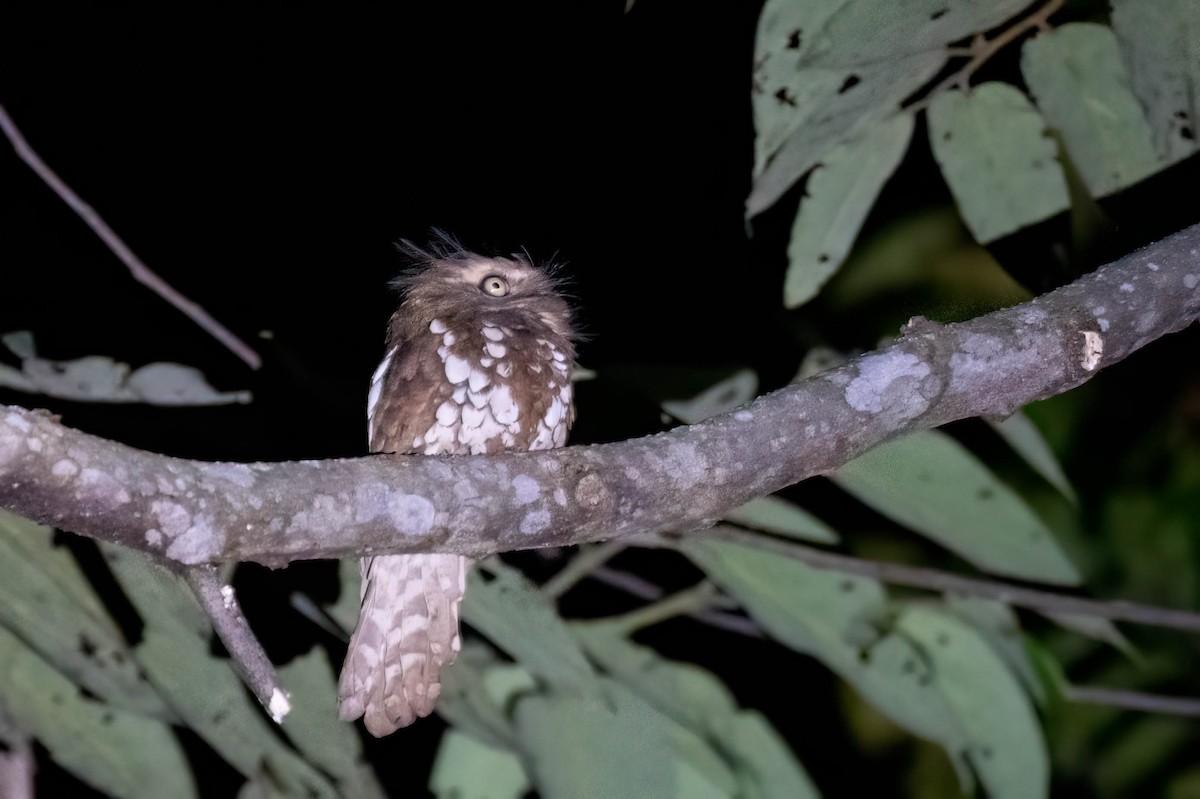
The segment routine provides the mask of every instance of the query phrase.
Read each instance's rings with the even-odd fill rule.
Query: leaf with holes
[[[929,136],[933,152],[965,222],[978,242],[987,243],[1066,210],[1069,206],[1066,178],[1057,157],[1057,146],[1042,117],[1023,93],[1008,84],[993,82],[974,87],[969,94],[945,91],[934,98],[928,110]]]
[[[922,534],[983,569],[997,574],[1056,584],[1076,585],[1081,578],[1047,526],[1015,492],[998,479],[982,462],[949,435],[933,430],[915,432],[872,449],[829,475],[836,484],[876,511]]]

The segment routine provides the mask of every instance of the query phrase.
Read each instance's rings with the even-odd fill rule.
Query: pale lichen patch
[[[55,462],[51,468],[51,474],[56,477],[70,478],[79,473],[79,466],[75,461],[64,458]]]
[[[521,533],[527,535],[538,533],[547,527],[550,522],[550,515],[548,511],[542,510],[534,510],[527,514],[522,520],[519,528]]]
[[[845,401],[855,410],[866,413],[878,413],[884,409],[887,400],[895,401],[907,396],[921,401],[922,405],[927,404],[916,392],[911,390],[913,381],[920,381],[930,374],[930,367],[913,354],[899,351],[861,357],[857,363],[857,376],[850,380],[844,391]]]
[[[78,484],[81,488],[87,489],[93,498],[109,503],[119,505],[128,503],[131,498],[128,492],[122,484],[110,474],[101,470],[93,468],[85,468],[79,473]]]
[[[406,494],[395,494],[388,499],[388,513],[395,527],[399,532],[412,535],[422,535],[428,533],[433,527],[435,516],[435,507],[427,498],[418,495]]]
[[[192,523],[183,533],[174,537],[166,552],[169,558],[187,564],[196,564],[214,561],[220,555],[221,543],[218,538],[212,517],[207,514],[196,514]]]
[[[536,501],[540,495],[540,486],[534,478],[526,474],[520,474],[513,478],[512,483],[514,489],[516,502],[520,505],[526,505]]]

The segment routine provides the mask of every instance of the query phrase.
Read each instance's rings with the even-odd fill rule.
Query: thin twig
[[[281,723],[290,710],[290,699],[280,686],[275,669],[250,627],[241,610],[231,586],[223,582],[216,566],[200,566],[185,570],[186,579],[209,617],[219,637],[224,644],[244,682],[252,691],[276,723]]]
[[[557,599],[565,594],[592,571],[605,563],[626,548],[627,544],[619,540],[615,540],[581,548],[575,557],[561,570],[542,585],[541,590],[546,597]]]
[[[1179,716],[1200,717],[1200,699],[1151,694],[1125,690],[1098,687],[1068,686],[1064,692],[1066,699],[1072,702],[1107,706],[1139,711]]]
[[[691,615],[709,609],[718,594],[718,588],[708,581],[704,581],[670,595],[652,604],[624,614],[606,618],[605,622],[612,622],[620,626],[623,631],[628,633],[684,615]]]
[[[1064,4],[1066,0],[1049,0],[1046,4],[1031,14],[1000,33],[994,38],[990,40],[978,33],[964,53],[962,48],[949,48],[948,53],[952,56],[970,55],[969,61],[930,90],[918,101],[908,106],[908,110],[914,113],[927,107],[932,98],[951,87],[957,87],[964,92],[968,90],[971,79],[974,73],[1005,47],[1032,30],[1045,31],[1050,29],[1049,17],[1058,12]]]
[[[2,105],[0,105],[0,127],[12,145],[17,155],[81,218],[126,266],[134,278],[149,288],[186,315],[240,358],[252,369],[260,369],[261,361],[259,354],[214,318],[202,307],[182,294],[149,268],[126,244],[99,215],[96,211],[68,186],[34,151]]]
[[[1095,600],[1049,591],[1027,588],[1004,582],[962,576],[934,569],[898,563],[869,560],[820,550],[794,542],[725,526],[718,526],[708,533],[714,537],[789,556],[815,568],[836,570],[872,578],[891,584],[935,591],[983,597],[1016,606],[1070,614],[1078,614],[1200,633],[1200,613],[1118,600],[1114,601]]]
[[[600,567],[593,570],[588,576],[598,581],[642,599],[652,602],[661,598],[665,592],[661,587],[635,574],[605,567]],[[709,626],[753,638],[764,638],[765,635],[755,621],[740,614],[707,608],[690,612],[689,616]],[[712,597],[712,604],[718,604],[720,597]]]

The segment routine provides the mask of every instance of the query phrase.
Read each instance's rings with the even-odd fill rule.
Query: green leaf
[[[839,535],[830,526],[799,506],[791,503],[781,497],[767,496],[751,500],[745,504],[726,513],[725,519],[740,525],[765,532],[825,544],[837,544]]]
[[[143,639],[134,652],[146,675],[184,722],[245,777],[252,778],[264,769],[279,795],[311,798],[337,795],[327,779],[283,744],[243,685],[228,660],[215,658],[210,652],[211,628],[203,612],[181,580],[141,554],[112,545],[101,544],[110,567],[144,622]]]
[[[555,688],[584,695],[599,696],[595,675],[574,638],[550,603],[523,574],[492,558],[484,568],[494,575],[490,580],[483,579],[478,568],[472,571],[462,610],[463,619],[511,656],[524,668]]]
[[[550,799],[578,799],[645,796],[650,797],[727,797],[679,754],[668,719],[618,685],[606,681],[604,700],[560,694],[530,696],[520,701],[514,713],[517,741],[528,760],[539,794]]]
[[[768,0],[760,16],[755,45],[752,101],[756,134],[754,182],[745,208],[750,217],[770,207],[790,187],[839,144],[866,132],[881,120],[898,112],[901,102],[932,78],[946,61],[945,46],[978,31],[990,29],[1030,4],[1030,0],[973,0],[951,3],[940,0],[912,0],[902,3],[881,3],[876,0],[828,0],[800,3],[789,0]]]
[[[1025,413],[1018,411],[1002,421],[987,420],[992,428],[1039,474],[1065,497],[1073,503],[1077,503],[1077,497],[1057,458],[1046,441],[1041,431]]]
[[[947,595],[945,601],[948,609],[973,627],[1003,659],[1011,670],[1018,676],[1028,692],[1040,706],[1047,698],[1045,688],[1036,668],[1030,658],[1025,636],[1022,631],[1019,620],[1009,605],[975,597]]]
[[[919,431],[877,447],[840,468],[830,476],[835,483],[872,508],[953,551],[979,567],[992,573],[1057,584],[1079,584],[1079,574],[1061,549],[1047,526],[1012,489],[996,478],[975,456],[946,434],[936,431]]]
[[[1057,146],[1040,114],[1024,94],[1009,84],[990,82],[975,87],[970,93],[943,92],[934,97],[928,111],[929,135],[933,153],[968,227],[978,242],[987,243],[1069,208],[1067,185],[1057,154]]]
[[[533,788],[519,758],[510,751],[487,744],[451,728],[444,734],[434,761],[429,787],[436,797],[447,799],[520,799]]]
[[[168,720],[173,716],[149,684],[140,676],[130,648],[69,552],[53,543],[53,530],[0,509],[0,624],[12,631],[31,648],[88,691],[119,708]]]
[[[1131,86],[1147,116],[1157,154],[1164,163],[1172,163],[1193,154],[1200,146],[1200,54],[1200,5],[1193,0],[1111,0],[1113,27],[1129,69]]]
[[[280,680],[287,687],[292,708],[284,719],[282,728],[297,749],[308,761],[333,777],[342,796],[364,798],[386,796],[370,768],[364,761],[361,742],[353,726],[342,721],[338,718],[337,677],[323,648],[315,648],[277,669]]]
[[[180,364],[159,362],[148,364],[132,371],[129,365],[103,356],[90,356],[68,361],[51,361],[37,357],[32,335],[27,331],[18,331],[0,336],[0,341],[23,360],[20,372],[4,365],[0,370],[0,385],[21,391],[86,402],[134,402],[173,406],[185,405],[200,406],[251,402],[251,395],[249,391],[217,392],[198,369]]]
[[[944,700],[929,687],[930,677],[922,655],[906,638],[887,633],[891,610],[881,586],[875,581],[830,570],[820,570],[774,553],[720,541],[685,542],[682,550],[722,588],[740,602],[749,614],[773,637],[792,648],[814,656],[853,685],[861,694],[894,722],[917,735],[940,743],[953,756],[962,743],[961,732]]]
[[[110,795],[129,798],[188,797],[197,795],[187,760],[170,727],[162,721],[126,711],[85,697],[79,688],[5,629],[0,627],[0,710],[16,727],[44,744],[54,761],[90,785]]]
[[[777,732],[758,713],[740,708],[727,688],[711,673],[694,665],[665,659],[652,649],[634,644],[613,624],[599,622],[573,624],[572,629],[583,642],[589,656],[609,674],[662,713],[704,738],[727,763],[737,783],[736,795],[766,799],[802,799],[820,794]]]
[[[897,114],[874,124],[862,134],[846,141],[829,152],[807,181],[806,192],[792,226],[788,248],[788,266],[784,289],[785,307],[795,308],[812,299],[832,274],[842,265],[882,187],[894,171],[906,151],[913,130],[913,117],[908,114]]]
[[[897,629],[917,643],[930,666],[934,687],[952,709],[967,741],[965,756],[992,799],[1036,799],[1049,795],[1049,764],[1043,736],[1034,711],[1016,679],[979,633],[951,614],[927,605],[909,605],[897,620]]]
[[[1107,643],[1132,660],[1140,661],[1142,656],[1112,621],[1101,617],[1078,614],[1039,611],[1042,615],[1068,630]]]
[[[1130,186],[1157,171],[1163,166],[1153,146],[1153,134],[1131,85],[1113,31],[1105,26],[1089,23],[1069,23],[1025,42],[1022,53],[1022,73],[1044,117],[1061,136],[1071,160],[1093,196],[1101,197]]]

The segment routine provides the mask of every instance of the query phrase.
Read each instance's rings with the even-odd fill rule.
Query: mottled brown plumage
[[[372,379],[368,407],[371,451],[436,455],[481,454],[512,450],[536,450],[562,446],[574,415],[570,375],[574,362],[570,313],[552,278],[523,258],[488,258],[463,251],[444,237],[428,253],[409,246],[407,251],[419,261],[418,268],[398,281],[405,298],[389,322],[385,357]],[[431,713],[440,691],[439,670],[453,661],[459,649],[458,611],[471,561],[455,554],[382,556],[362,559],[362,610],[344,664],[339,687],[340,716],[349,721],[362,715],[367,729],[376,736],[386,735]]]

